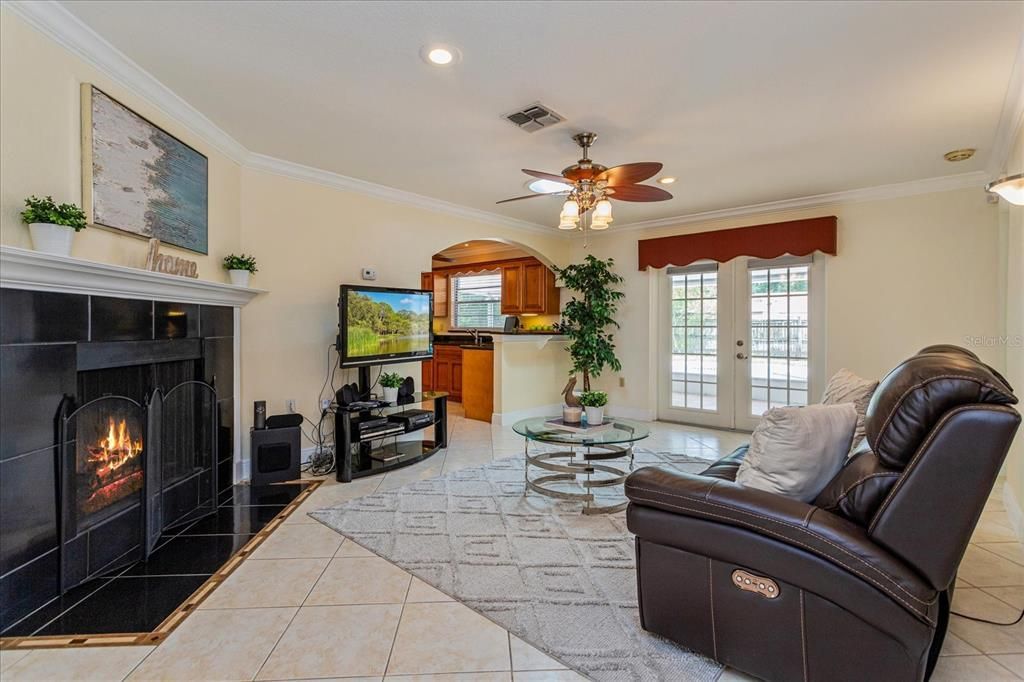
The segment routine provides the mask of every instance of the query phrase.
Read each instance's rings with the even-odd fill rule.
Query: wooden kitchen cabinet
[[[560,306],[559,294],[554,273],[539,261],[531,258],[501,265],[502,288],[501,313],[506,315],[533,314],[558,314]]]
[[[421,391],[434,391],[434,371],[433,360],[421,362]]]
[[[449,298],[449,274],[445,272],[421,272],[421,289],[434,291],[433,314],[435,318],[448,316],[449,312],[448,302]]]
[[[461,403],[462,395],[462,375],[463,369],[462,350],[456,346],[439,345],[435,347],[433,360],[422,364],[422,382],[425,390],[441,391],[449,393],[450,400]]]

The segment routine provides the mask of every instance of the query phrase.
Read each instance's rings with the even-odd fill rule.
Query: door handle
[[[740,352],[736,354],[736,358],[741,360],[745,360],[749,357],[745,354],[741,352]]]

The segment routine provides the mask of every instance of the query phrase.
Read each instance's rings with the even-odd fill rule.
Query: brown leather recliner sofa
[[[635,535],[640,618],[645,629],[737,669],[767,680],[920,680],[929,677],[945,634],[956,571],[1021,419],[1011,405],[1017,402],[1006,380],[968,351],[954,346],[932,346],[904,362],[884,377],[870,402],[866,420],[867,439],[812,505],[734,483],[745,446],[694,476],[649,466],[633,473],[626,481],[628,527]]]

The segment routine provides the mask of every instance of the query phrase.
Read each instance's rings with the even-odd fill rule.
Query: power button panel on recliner
[[[757,576],[744,570],[733,570],[732,577],[733,585],[742,590],[755,593],[769,599],[775,599],[779,594],[779,589],[777,583],[769,578]]]

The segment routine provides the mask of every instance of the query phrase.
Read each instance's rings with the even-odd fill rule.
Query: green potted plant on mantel
[[[70,256],[71,248],[74,235],[88,226],[85,212],[77,205],[68,203],[56,204],[51,196],[41,199],[33,195],[24,200],[26,208],[21,212],[21,218],[29,227],[34,248],[38,251],[61,256]]]
[[[572,361],[571,378],[565,389],[567,404],[571,404],[573,387],[576,373],[582,374],[584,395],[591,391],[591,379],[600,375],[607,367],[617,372],[621,370],[621,364],[616,356],[613,333],[608,329],[620,327],[614,318],[618,302],[625,295],[614,287],[622,282],[623,278],[612,270],[615,261],[611,258],[603,260],[589,254],[583,263],[570,265],[564,268],[554,268],[557,277],[567,288],[582,295],[578,297],[574,295],[566,305],[560,322],[555,325],[555,330],[569,338],[568,351]],[[595,407],[603,408],[607,401],[607,394],[601,393],[605,400]]]
[[[602,391],[584,391],[579,395],[578,399],[581,405],[585,408],[586,420],[588,426],[593,426],[602,424],[604,419],[604,409],[608,401],[608,394]]]
[[[404,380],[402,376],[395,372],[383,373],[380,379],[380,383],[383,388],[384,397],[383,400],[393,404],[397,403],[399,389]]]
[[[237,286],[248,287],[250,282],[250,278],[252,274],[258,271],[254,256],[246,256],[244,253],[240,255],[230,254],[224,257],[223,262],[224,267],[228,272],[232,284]]]

